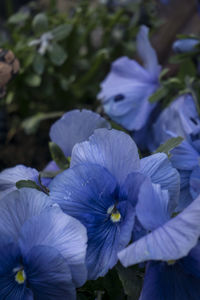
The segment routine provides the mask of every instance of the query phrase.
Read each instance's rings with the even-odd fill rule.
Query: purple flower
[[[181,39],[177,40],[174,42],[172,47],[174,52],[177,53],[183,53],[192,52],[197,50],[197,48],[196,46],[200,44],[200,40],[193,38],[187,38],[185,39]]]
[[[95,279],[106,274],[117,262],[117,253],[127,245],[131,239],[135,216],[135,206],[137,202],[137,197],[140,186],[147,178],[152,182],[161,184],[163,189],[168,189],[170,196],[170,208],[176,206],[175,200],[179,189],[179,177],[177,171],[171,167],[166,155],[159,154],[140,160],[138,154],[137,148],[133,140],[126,134],[120,131],[103,129],[97,129],[89,140],[75,145],[72,152],[71,163],[71,168],[58,175],[50,184],[50,195],[52,200],[60,205],[63,211],[81,221],[87,229],[88,237],[88,246],[86,260],[88,271],[88,279]]]
[[[200,192],[200,181],[198,180],[200,172],[199,168],[200,138],[199,131],[200,133],[200,121],[192,95],[187,94],[179,97],[166,108],[160,115],[157,121],[152,126],[151,136],[152,136],[151,146],[149,145],[150,150],[152,151],[171,137],[182,136],[185,140],[177,147],[171,151],[172,156],[171,161],[174,167],[180,172],[181,182],[181,188],[179,204],[177,208],[178,212],[183,209],[195,199]]]
[[[76,299],[75,287],[81,285],[85,282],[87,274],[84,261],[85,261],[86,245],[87,240],[86,231],[79,221],[63,213],[58,206],[52,203],[46,195],[38,191],[31,189],[22,189],[19,191],[15,191],[7,195],[0,203],[0,215],[1,219],[0,228],[0,298],[3,299],[12,299],[19,300],[24,299],[31,300],[35,299],[39,300],[68,299]]]
[[[136,206],[136,215],[146,232],[143,236],[118,253],[118,256],[121,262],[125,267],[148,261],[147,268],[140,300],[163,299],[167,300],[176,299],[199,299],[200,295],[199,282],[200,284],[200,271],[199,267],[200,263],[199,248],[198,240],[200,235],[200,225],[199,221],[200,213],[200,196],[181,213],[172,219],[170,217],[173,211],[170,207],[169,203],[169,199],[167,191],[162,191],[159,185],[153,185],[146,181],[140,189],[138,198],[138,202]]]
[[[159,76],[161,69],[160,65],[158,63],[156,54],[148,39],[148,28],[142,25],[137,37],[137,51],[144,64],[144,67],[140,66],[137,62],[126,57],[122,57],[116,60],[112,65],[110,73],[101,85],[101,91],[97,97],[102,100],[105,112],[110,116],[110,118],[129,130],[139,130],[145,125],[148,118],[155,105],[156,104],[150,104],[148,100],[150,96],[154,93],[159,86]]]

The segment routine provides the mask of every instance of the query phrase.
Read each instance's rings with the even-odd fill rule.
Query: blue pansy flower
[[[122,57],[116,60],[112,65],[111,70],[108,76],[101,84],[101,91],[97,97],[102,100],[105,112],[109,115],[111,119],[123,126],[125,128],[131,131],[141,129],[145,124],[151,112],[154,108],[156,104],[150,104],[148,100],[150,96],[154,93],[159,86],[159,75],[162,67],[158,63],[157,56],[148,39],[148,34],[149,30],[146,26],[142,26],[137,37],[137,51],[144,64],[144,67],[140,66],[137,62],[126,57]]]
[[[126,248],[119,252],[118,256],[122,264],[126,267],[143,262],[148,262],[144,282],[143,288],[141,293],[140,300],[146,300],[163,299],[167,300],[176,299],[180,299],[187,300],[200,298],[200,291],[199,287],[200,281],[200,271],[199,267],[200,263],[200,245],[198,242],[200,235],[200,225],[199,221],[200,215],[200,196],[181,213],[175,217],[170,219],[173,210],[170,209],[168,193],[162,190],[159,185],[152,185],[146,180],[141,187],[138,198],[138,202],[136,208],[136,215],[142,225],[146,230],[146,234],[131,244]]]
[[[8,168],[0,172],[0,199],[12,191],[16,190],[16,182],[22,180],[30,180],[34,181],[38,183],[38,180],[39,174],[37,170],[33,168],[27,167],[23,165],[17,165],[17,166],[10,168]]]
[[[198,175],[200,172],[199,167],[200,145],[200,119],[193,99],[191,95],[187,94],[179,97],[166,108],[160,115],[158,119],[152,127],[152,141],[150,149],[152,151],[171,137],[182,136],[185,140],[177,147],[171,151],[172,156],[171,161],[174,167],[178,169],[181,179],[181,188],[179,204],[176,210],[182,210],[194,199],[195,199],[200,192],[200,183],[198,179]]]
[[[141,184],[147,177],[151,181],[160,183],[163,189],[168,189],[170,194],[170,203],[175,202],[173,197],[177,197],[179,186],[179,177],[177,171],[171,167],[166,155],[159,154],[142,160],[139,159],[137,148],[131,137],[121,131],[102,129],[97,129],[89,140],[75,145],[72,152],[71,163],[71,168],[56,177],[50,184],[50,195],[53,201],[57,202],[66,213],[78,219],[86,226],[88,234],[88,246],[86,260],[88,271],[88,279],[95,279],[106,274],[117,262],[117,252],[125,247],[130,241],[134,224],[135,216],[135,206],[137,202],[137,195]]]
[[[63,213],[58,206],[52,203],[46,195],[36,190],[30,189],[20,189],[22,190],[9,193],[0,203],[0,216],[1,220],[0,225],[0,299],[17,300],[25,299],[30,300],[36,299],[40,300],[67,299],[76,299],[75,287],[81,285],[85,282],[87,275],[85,264],[85,258],[87,238],[85,229],[79,221]]]
[[[195,38],[187,38],[185,39],[181,39],[177,40],[174,42],[172,47],[174,52],[177,53],[183,53],[192,52],[197,50],[197,45],[199,45],[200,44],[200,40]]]

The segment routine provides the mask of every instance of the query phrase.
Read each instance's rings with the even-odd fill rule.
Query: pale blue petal
[[[16,186],[16,182],[22,180],[30,180],[38,182],[38,177],[39,175],[37,170],[32,168],[27,167],[23,165],[18,165],[14,167],[6,169],[0,173],[0,199],[1,199],[6,195],[12,191],[17,189]]]
[[[174,167],[180,170],[193,170],[194,167],[198,166],[199,162],[199,154],[187,141],[183,141],[178,147],[174,148],[171,152],[172,156],[170,159]]]
[[[200,42],[198,39],[191,38],[188,38],[184,39],[180,39],[175,41],[172,46],[174,52],[177,53],[185,53],[197,50],[198,52],[198,48],[196,47]]]
[[[35,246],[40,245],[46,246],[50,246],[58,250],[62,256],[66,259],[71,270],[73,280],[76,286],[80,286],[85,282],[87,275],[85,264],[85,260],[87,241],[86,229],[79,221],[65,214],[57,207],[53,207],[53,208],[37,216],[30,218],[23,226],[21,230],[19,243],[23,253],[25,255]]]
[[[50,130],[50,137],[53,142],[60,146],[66,156],[66,157],[71,156],[72,149],[74,145],[88,139],[89,136],[93,133],[95,129],[104,127],[107,128],[111,128],[108,122],[98,114],[88,110],[74,110],[64,114],[62,118],[55,122],[52,126]]]
[[[122,90],[126,90],[127,86],[129,89],[131,85],[134,84],[138,83],[140,86],[140,83],[146,83],[151,81],[151,78],[148,72],[141,66],[135,61],[130,59],[127,57],[121,57],[112,63],[111,70],[109,74],[106,78],[101,84],[101,89],[102,89],[98,96],[98,98],[104,101],[111,97],[120,93],[121,93],[121,88]]]
[[[164,190],[161,190],[161,189],[160,185],[156,184],[152,184],[152,183],[148,178],[141,186],[139,193],[137,206],[136,207],[136,214],[140,222],[145,229],[149,231],[155,230],[157,227],[161,226],[165,223],[170,219],[171,211],[169,211],[169,198],[168,191]]]
[[[87,162],[97,164],[105,168],[116,178],[119,183],[123,183],[129,173],[138,171],[140,163],[139,158],[137,147],[133,140],[128,135],[123,132],[115,130],[99,129],[94,132],[94,134],[88,139],[90,140],[76,145],[73,150],[72,154],[71,163],[71,167],[72,167],[78,164]]]
[[[171,212],[176,207],[178,200],[180,188],[180,177],[178,171],[174,168],[172,166],[166,154],[162,153],[157,153],[142,159],[141,160],[141,172],[150,177],[153,183],[158,184],[160,184],[162,189],[167,190],[169,193],[170,198],[169,209]]]
[[[52,203],[47,195],[34,189],[22,189],[9,193],[4,199],[0,201],[0,217],[1,221],[0,224],[0,234],[8,234],[11,238],[17,239],[22,226],[24,222],[33,216],[38,215],[45,209],[53,205]]]
[[[193,200],[194,199],[200,194],[200,168],[198,165],[192,172],[190,178],[190,192],[192,196]]]
[[[157,55],[155,51],[152,47],[149,41],[148,35],[149,31],[149,28],[143,25],[143,26],[140,27],[140,30],[137,36],[137,40],[136,43],[137,47],[137,51],[141,58],[144,64],[144,66],[150,73],[152,77],[152,81],[157,80],[158,80],[158,77],[161,70],[161,66],[158,63]]]
[[[166,142],[166,140],[170,138],[170,132],[175,136],[180,136],[187,139],[190,134],[200,125],[200,121],[194,100],[190,94],[184,94],[171,103],[167,108],[162,111],[158,119],[153,125],[153,133],[155,141],[155,147],[158,147],[162,143]]]
[[[132,244],[118,254],[118,256],[123,265],[127,267],[144,261],[153,260],[161,260],[166,261],[179,259],[187,255],[192,248],[196,245],[200,235],[200,224],[199,220],[200,216],[200,196],[197,199],[193,201],[191,205],[187,207],[184,211],[169,221],[165,224]]]
[[[133,130],[138,130],[142,128],[145,124],[150,114],[154,108],[156,104],[151,104],[148,100],[151,95],[155,92],[158,86],[154,84],[149,84],[143,83],[134,82],[128,87],[119,87],[120,91],[117,91],[116,87],[114,96],[108,99],[108,101],[104,102],[104,108],[105,112],[109,115],[111,119],[118,123],[128,130],[132,131]],[[123,95],[123,101],[117,101],[115,100],[119,95]]]

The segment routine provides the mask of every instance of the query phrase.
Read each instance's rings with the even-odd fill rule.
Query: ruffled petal
[[[200,224],[199,220],[200,216],[200,196],[197,199],[193,201],[191,205],[186,208],[183,212],[163,225],[129,246],[118,254],[120,260],[124,266],[128,266],[136,264],[144,261],[153,260],[164,260],[162,261],[176,260],[183,257],[187,255],[192,248],[196,245],[199,237],[200,231]]]
[[[154,80],[158,80],[158,77],[161,70],[161,66],[158,63],[157,55],[155,51],[152,47],[149,41],[148,35],[149,33],[149,28],[143,25],[143,26],[140,27],[140,30],[137,36],[136,47],[137,45],[137,51],[143,61],[144,65],[144,66],[153,77],[152,76],[152,81]]]
[[[192,145],[190,145],[187,141],[183,141],[178,147],[174,148],[171,152],[172,156],[170,159],[174,167],[180,170],[193,170],[194,167],[198,166],[199,162],[199,154]]]
[[[180,177],[178,171],[174,168],[172,166],[166,154],[162,153],[159,153],[152,155],[145,158],[141,159],[141,172],[150,177],[153,183],[158,184],[160,184],[162,189],[166,190],[169,192],[170,200],[169,207],[169,211],[173,211],[177,204],[180,188]]]
[[[75,144],[83,141],[87,139],[93,133],[95,129],[104,127],[107,128],[111,128],[108,122],[98,114],[88,110],[74,110],[64,114],[62,118],[57,121],[51,126],[50,133],[50,137],[53,142],[60,146],[66,156],[66,157],[71,156],[72,149]]]
[[[54,299],[63,300],[67,299],[72,300],[76,300],[76,293],[74,285],[72,281],[71,271],[68,266],[67,260],[54,248],[45,246],[36,246],[31,249],[24,259],[24,266],[25,272],[28,278],[29,285],[34,294],[34,299],[37,300],[56,300]]]
[[[173,264],[175,265],[170,266],[165,263],[151,262],[148,266],[146,271],[143,288],[139,300],[181,300],[198,300],[200,297],[200,280],[192,275],[187,274],[179,263]]]
[[[30,250],[35,246],[39,245],[50,246],[58,250],[62,256],[66,259],[71,270],[73,282],[78,286],[82,285],[85,282],[87,275],[85,264],[86,247],[87,239],[86,230],[82,224],[77,220],[65,214],[57,207],[53,207],[53,208],[43,213],[38,216],[33,217],[26,222],[23,226],[21,230],[19,242],[21,248],[24,255],[27,255]]]
[[[23,165],[18,165],[14,167],[6,169],[0,173],[0,199],[12,191],[17,189],[16,186],[16,182],[22,180],[30,180],[38,182],[38,177],[39,175],[37,170],[32,168],[27,167]]]
[[[168,208],[169,202],[169,198],[168,191],[164,190],[161,189],[160,185],[156,184],[152,184],[150,180],[148,178],[142,185],[139,192],[138,201],[136,208],[136,214],[139,220],[144,228],[149,231],[155,230],[157,227],[161,226],[165,223],[170,219],[170,213]]]
[[[53,205],[48,196],[45,194],[34,189],[21,189],[8,194],[4,199],[0,201],[0,220],[1,218],[0,227],[0,235],[5,234],[15,239],[17,239],[22,226],[24,222],[33,216],[38,215],[45,209]]]
[[[71,167],[81,163],[87,162],[97,164],[105,168],[116,178],[119,183],[123,183],[129,173],[136,172],[139,168],[140,163],[139,158],[137,147],[133,140],[128,135],[123,132],[115,130],[99,129],[94,132],[94,133],[89,139],[89,141],[78,144],[74,147],[72,154],[71,163]]]

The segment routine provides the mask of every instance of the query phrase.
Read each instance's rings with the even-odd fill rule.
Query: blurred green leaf
[[[57,144],[53,142],[49,142],[49,147],[51,155],[52,158],[60,169],[64,170],[68,168],[69,166],[68,160],[67,159],[64,154],[62,150]]]
[[[40,86],[42,78],[38,75],[36,74],[29,74],[25,79],[26,84],[31,87],[36,87]]]
[[[50,49],[49,48],[49,53],[50,59],[53,64],[57,66],[61,66],[65,61],[67,58],[67,54],[65,50],[59,45],[57,43],[53,43]]]
[[[125,292],[128,297],[129,300],[138,300],[140,295],[143,283],[143,273],[141,269],[140,269],[136,266],[127,268],[123,267],[119,262],[116,267],[117,270]]]
[[[60,41],[66,38],[70,33],[72,29],[72,24],[64,24],[62,25],[61,25],[53,29],[51,32],[54,38],[54,41]]]
[[[29,17],[30,16],[29,12],[24,12],[20,11],[15,14],[13,14],[10,18],[9,16],[8,23],[11,24],[17,24],[25,22]]]
[[[31,134],[35,133],[39,126],[41,121],[42,121],[59,117],[63,115],[63,112],[56,112],[42,113],[40,112],[35,115],[25,119],[22,123],[22,127],[25,131],[27,134]]]
[[[41,55],[38,53],[37,52],[33,61],[33,68],[35,72],[39,75],[42,75],[44,71],[45,65],[45,58]]]
[[[163,99],[168,93],[168,89],[165,87],[164,86],[160,87],[149,99],[149,102],[152,103],[158,102],[159,101]]]
[[[32,23],[32,27],[36,34],[38,34],[38,35],[48,30],[48,19],[45,13],[41,13],[37,14],[34,18]]]
[[[168,153],[176,147],[180,145],[178,144],[181,144],[184,139],[183,138],[179,136],[179,137],[172,138],[168,140],[163,144],[162,144],[158,147],[154,153],[164,153],[168,155],[170,154]]]

